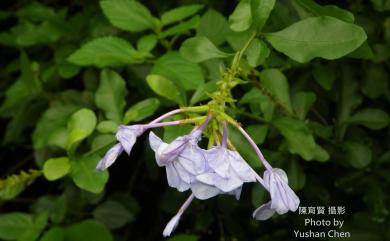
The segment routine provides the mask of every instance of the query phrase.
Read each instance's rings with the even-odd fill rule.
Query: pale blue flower
[[[113,164],[119,155],[123,152],[123,148],[121,144],[119,143],[117,143],[117,144],[110,148],[105,155],[97,165],[96,168],[96,170],[101,171],[106,169]]]
[[[300,201],[298,197],[294,192],[288,185],[288,179],[286,173],[282,169],[276,168],[271,169],[273,170],[266,170],[264,173],[264,186],[269,192],[271,197],[271,201],[261,206],[254,211],[253,217],[258,220],[264,220],[270,218],[275,212],[279,214],[283,214],[289,211],[297,211]]]
[[[147,129],[147,125],[133,125],[129,126],[121,125],[118,129],[116,136],[117,140],[122,144],[122,146],[127,154],[130,155],[130,153],[135,143],[137,138]]]

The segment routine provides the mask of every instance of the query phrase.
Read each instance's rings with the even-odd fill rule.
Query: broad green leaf
[[[16,212],[12,213],[0,214],[0,238],[4,240],[15,240],[19,238],[27,230],[33,226],[33,220],[31,215],[29,214],[18,212]]]
[[[372,155],[371,149],[366,145],[362,143],[358,142],[357,142],[348,141],[344,142],[344,148],[346,156],[346,160],[350,163],[350,165],[356,168],[363,168],[370,164],[371,163]]]
[[[312,73],[314,77],[314,78],[319,85],[326,90],[331,90],[333,86],[333,84],[337,77],[335,71],[335,69],[329,66],[323,65],[317,65],[312,69]]]
[[[201,101],[209,99],[209,94],[213,93],[217,88],[216,81],[210,81],[208,82],[203,84],[199,86],[198,87],[192,96],[190,101],[190,105],[193,105]]]
[[[110,232],[106,228],[106,227],[101,224],[100,224],[93,220],[87,220],[76,224],[73,224],[65,229],[65,237],[64,241],[85,241],[87,236],[89,240],[98,241],[113,241],[113,238]]]
[[[92,213],[95,219],[100,222],[104,224],[110,229],[114,229],[122,227],[129,222],[133,221],[135,218],[133,214],[128,210],[120,203],[116,201],[110,200],[108,200],[103,203],[97,207],[96,208]]]
[[[265,124],[261,125],[250,125],[245,129],[255,142],[255,143],[259,145],[263,143],[267,135],[269,127],[269,125]]]
[[[192,234],[175,234],[174,236],[166,240],[169,241],[197,241],[199,240],[199,236]]]
[[[251,0],[251,11],[253,26],[254,26],[256,31],[260,31],[264,26],[269,17],[270,14],[274,7],[276,0]]]
[[[39,241],[64,241],[64,230],[62,228],[56,227],[54,227],[44,233],[42,237]]]
[[[384,111],[380,109],[364,109],[359,111],[354,114],[349,118],[348,123],[362,125],[370,129],[377,130],[382,129],[389,125],[390,119],[389,115]]]
[[[194,90],[200,85],[204,83],[204,79],[203,72],[201,68],[198,64],[191,62],[183,57],[177,52],[169,52],[158,59],[155,63],[152,69],[152,74],[155,74],[163,76],[168,79],[174,81],[177,85],[181,86],[186,90]]]
[[[69,118],[68,123],[68,131],[67,150],[71,153],[73,153],[75,149],[80,142],[91,134],[95,128],[96,124],[96,117],[93,111],[89,109],[83,108],[76,112]]]
[[[101,68],[109,66],[118,66],[135,63],[142,62],[142,57],[133,47],[129,42],[120,38],[116,37],[103,37],[92,40],[84,45],[78,50],[68,57],[68,61],[75,64],[83,66],[91,65],[95,65]]]
[[[96,164],[100,161],[100,157],[95,154],[78,159],[71,162],[71,176],[76,185],[80,188],[87,191],[94,193],[100,193],[103,189],[108,179],[108,173],[106,170],[102,171],[96,171]]]
[[[152,34],[141,37],[137,42],[137,50],[143,52],[149,52],[154,49],[158,41],[157,36],[153,34]]]
[[[237,32],[231,31],[227,34],[226,39],[231,47],[236,51],[240,51],[252,36],[254,32],[252,29],[249,29],[249,30],[242,32]]]
[[[361,59],[365,59],[369,60],[374,58],[375,57],[373,52],[370,46],[366,40],[362,45],[347,55],[345,56],[347,57]]]
[[[56,196],[48,195],[42,196],[34,202],[35,203],[31,206],[31,210],[35,213],[42,213],[47,212],[51,222],[57,224],[62,223],[67,213],[68,202],[67,198],[68,198],[66,194],[62,194],[61,196]]]
[[[315,1],[311,0],[295,0],[298,4],[314,15],[312,16],[329,16],[337,18],[346,22],[353,23],[354,21],[354,15],[350,12],[346,10],[342,9],[337,6],[333,5],[328,5],[322,6],[316,3]]]
[[[127,110],[124,116],[123,123],[127,124],[131,122],[137,122],[143,120],[148,117],[152,115],[153,115],[160,105],[160,101],[158,99],[154,98],[148,98],[133,105]]]
[[[365,76],[361,87],[364,94],[370,98],[374,99],[379,97],[384,94],[388,88],[388,82],[389,76],[386,71],[385,68],[379,65],[371,65],[367,70],[365,73]]]
[[[203,36],[199,36],[197,37],[189,38],[183,42],[180,48],[180,54],[187,59],[193,62],[200,62],[204,61],[208,59],[217,58],[225,58],[231,56],[231,54],[226,53],[219,50],[210,40]]]
[[[163,13],[161,17],[161,22],[163,25],[167,25],[184,19],[193,15],[201,9],[203,8],[203,5],[199,4],[190,4],[192,5],[187,5],[175,8],[170,10]]]
[[[294,110],[298,117],[303,120],[305,118],[311,107],[314,103],[316,101],[316,97],[315,93],[311,92],[307,92],[302,91],[295,93],[292,99]]]
[[[113,71],[109,70],[102,70],[100,77],[100,84],[95,94],[95,100],[96,106],[104,111],[107,119],[115,121],[118,123],[121,123],[123,115],[123,110],[126,104],[125,97],[127,93],[126,88],[126,83],[120,75]]]
[[[110,121],[101,121],[103,122],[99,122],[96,128],[100,133],[116,133],[117,130],[119,125],[118,126],[118,122]]]
[[[229,31],[229,26],[227,21],[225,17],[220,13],[212,9],[209,9],[201,18],[197,30],[197,34],[202,35],[209,39],[211,41],[217,46],[221,44],[226,40],[226,36]]]
[[[161,38],[165,38],[171,36],[185,33],[192,29],[196,29],[199,24],[200,19],[199,16],[195,16],[190,19],[186,21],[182,22],[167,29],[160,33],[159,36]]]
[[[243,0],[238,3],[238,4],[233,12],[229,17],[229,21],[230,29],[231,29],[236,32],[242,32],[250,28],[252,21],[251,5],[249,1],[250,0]]]
[[[316,57],[320,57],[326,59],[337,59],[351,52],[359,47],[367,38],[365,31],[359,26],[345,22],[329,16],[325,16],[321,17],[315,17],[304,19],[278,32],[270,33],[266,35],[266,38],[275,49],[285,54],[297,62],[307,62]]]
[[[43,114],[36,125],[34,131],[32,135],[32,139],[35,149],[40,149],[48,145],[55,144],[49,140],[58,139],[58,135],[60,132],[65,133],[65,145],[61,145],[59,146],[65,148],[66,146],[67,133],[66,131],[67,121],[71,114],[77,110],[77,106],[71,105],[54,105],[47,109]],[[55,142],[56,144],[60,142]]]
[[[269,55],[270,51],[266,44],[262,41],[258,39],[254,39],[249,46],[246,52],[245,51],[247,58],[248,64],[252,67],[256,67],[264,62]]]
[[[150,87],[153,91],[159,95],[164,97],[177,103],[180,105],[184,105],[185,101],[186,103],[185,97],[181,89],[170,80],[164,77],[159,75],[151,74],[146,77],[147,82]]]
[[[104,0],[99,2],[105,16],[107,17],[111,24],[121,29],[133,32],[144,31],[142,30],[153,29],[155,26],[155,21],[149,10],[145,6],[138,2],[133,0]]]
[[[291,112],[292,112],[292,108],[289,90],[289,85],[287,80],[285,76],[280,70],[276,69],[266,69],[261,72],[260,76],[260,80],[263,87],[273,95],[277,98],[277,100]]]
[[[26,229],[23,233],[18,239],[18,241],[36,241],[38,237],[39,237],[41,233],[45,228],[48,223],[48,215],[46,211],[41,213],[40,213],[35,217],[34,218],[33,224],[30,228]]]
[[[69,173],[70,171],[70,165],[69,158],[67,157],[59,157],[57,158],[51,158],[47,160],[44,164],[43,169],[43,173],[47,180],[51,181],[56,180],[63,177]]]
[[[311,132],[304,121],[293,119],[289,117],[283,117],[274,121],[273,124],[281,133],[285,137],[290,153],[300,155],[304,159],[308,161],[313,160],[322,161],[326,161],[330,158],[326,151],[317,145]]]
[[[289,163],[289,167],[287,172],[289,181],[288,184],[295,190],[299,190],[303,188],[305,184],[306,180],[306,175],[302,168],[302,167],[298,161],[294,159],[291,159]]]

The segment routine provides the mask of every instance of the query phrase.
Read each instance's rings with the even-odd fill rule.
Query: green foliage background
[[[109,171],[95,172],[95,166],[105,152],[115,141],[114,134],[119,124],[146,122],[152,118],[177,107],[206,103],[222,73],[232,62],[234,53],[240,50],[253,33],[258,33],[244,54],[238,77],[242,83],[234,89],[233,94],[237,101],[229,111],[253,137],[271,163],[286,170],[292,187],[301,199],[301,206],[346,206],[346,214],[337,217],[346,221],[343,230],[351,233],[349,240],[390,240],[389,197],[390,145],[389,116],[390,0],[357,1],[265,0],[219,1],[157,1],[107,0],[99,1],[37,1],[19,0],[0,3],[0,45],[1,50],[0,91],[1,142],[0,161],[0,239],[24,241],[62,241],[161,240],[163,227],[175,213],[186,196],[167,187],[165,172],[157,167],[145,137],[140,137],[130,157],[123,154]],[[245,185],[240,202],[229,196],[221,196],[205,201],[196,200],[185,214],[171,241],[207,240],[297,240],[293,235],[293,229],[308,230],[303,221],[306,216],[291,213],[263,222],[252,220],[251,212],[268,199],[267,194],[256,184]],[[243,156],[257,171],[262,172],[255,155],[240,135],[232,130],[230,138]],[[189,131],[191,126],[163,128],[160,132],[167,142]]]

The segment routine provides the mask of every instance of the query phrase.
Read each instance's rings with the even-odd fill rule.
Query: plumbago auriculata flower
[[[186,135],[178,137],[170,143],[166,143],[153,132],[149,132],[149,141],[151,149],[155,152],[155,157],[157,165],[165,168],[168,185],[180,192],[189,191],[190,195],[173,218],[168,223],[163,231],[163,236],[169,236],[177,226],[182,215],[194,199],[205,200],[220,194],[233,195],[238,201],[244,183],[257,182],[270,193],[270,201],[257,208],[253,213],[253,218],[260,220],[265,220],[276,214],[284,214],[290,211],[296,211],[300,201],[298,197],[289,186],[286,173],[281,169],[272,167],[270,163],[265,159],[260,149],[237,121],[236,121],[225,112],[225,107],[230,106],[234,108],[233,102],[235,101],[231,94],[231,89],[242,82],[236,77],[239,73],[239,63],[245,48],[237,52],[231,67],[223,75],[223,79],[217,82],[218,90],[209,96],[213,99],[206,105],[191,107],[184,107],[169,112],[146,124],[141,124],[119,127],[116,136],[118,143],[111,147],[95,168],[102,171],[112,165],[120,154],[124,151],[129,155],[138,137],[147,131],[155,128],[185,124],[194,124],[194,129]],[[254,150],[265,169],[263,176],[258,175],[235,149],[229,140],[227,123],[236,128],[246,139]],[[191,112],[194,117],[175,121],[163,121],[167,118],[179,114],[184,114]],[[202,137],[208,138],[208,148],[204,148],[198,144]],[[250,39],[246,46],[250,44]]]

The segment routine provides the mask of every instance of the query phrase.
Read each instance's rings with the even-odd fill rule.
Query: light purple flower
[[[118,129],[116,136],[117,140],[122,144],[122,146],[127,154],[130,155],[130,153],[136,141],[136,140],[145,130],[146,129],[144,125],[133,125],[129,126],[121,125]]]
[[[282,169],[276,168],[271,169],[273,170],[266,170],[264,173],[264,186],[270,193],[271,201],[261,206],[254,211],[253,217],[258,220],[264,220],[270,218],[275,212],[279,214],[283,214],[289,211],[296,211],[299,205],[300,201],[298,197],[294,192],[288,185],[288,179],[286,173]]]
[[[117,143],[117,144],[110,148],[105,155],[96,166],[96,170],[101,171],[106,169],[113,164],[119,155],[123,152],[123,148],[121,144],[119,143]]]

